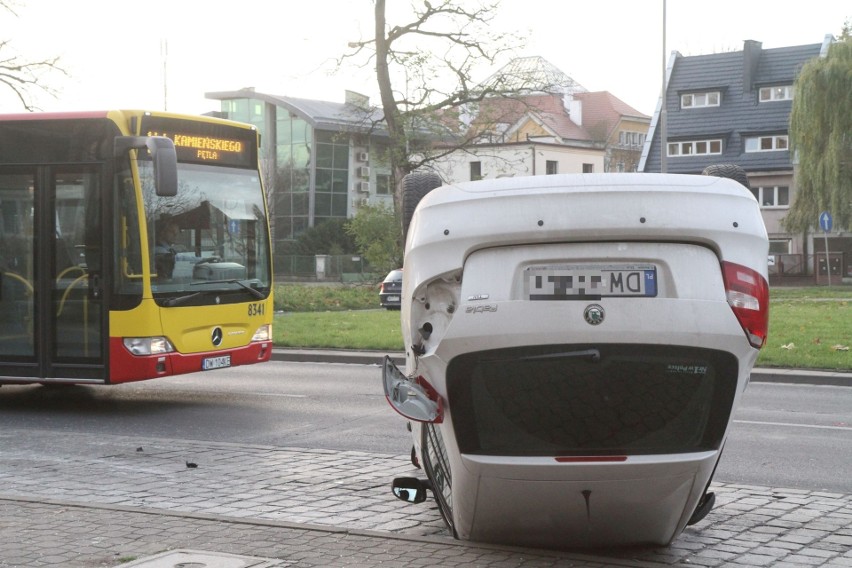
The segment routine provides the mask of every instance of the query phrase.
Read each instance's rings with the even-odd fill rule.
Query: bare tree
[[[352,51],[340,59],[364,57],[374,63],[381,100],[383,128],[387,128],[391,143],[388,152],[388,159],[396,183],[407,173],[456,151],[469,147],[481,139],[481,135],[490,130],[488,125],[500,122],[500,106],[483,105],[483,101],[510,98],[530,92],[548,90],[547,78],[517,74],[513,76],[492,76],[488,81],[477,83],[473,78],[474,72],[497,61],[523,46],[523,40],[518,36],[493,30],[490,26],[499,7],[499,2],[483,3],[467,0],[417,0],[412,3],[411,22],[393,26],[387,19],[386,0],[375,0],[375,38],[350,43]],[[397,86],[401,79],[405,87]]]
[[[0,40],[0,84],[9,88],[24,108],[28,111],[37,110],[32,102],[34,90],[39,90],[52,95],[56,93],[44,82],[45,75],[55,72],[66,73],[59,65],[59,57],[53,57],[42,59],[27,59],[15,54],[8,40]],[[12,4],[7,0],[0,0],[0,7],[17,17]]]

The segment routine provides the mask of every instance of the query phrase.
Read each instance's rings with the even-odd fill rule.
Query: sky
[[[206,92],[229,91],[250,87],[267,94],[343,102],[346,89],[368,95],[375,104],[380,100],[372,68],[351,65],[336,69],[335,60],[348,51],[347,44],[373,36],[373,0],[146,0],[140,3],[121,0],[3,0],[16,14],[0,9],[0,40],[10,41],[0,54],[3,60],[12,52],[28,60],[57,56],[67,75],[55,74],[45,78],[57,95],[37,94],[33,101],[41,111],[56,111],[131,108],[198,114],[218,109],[219,102],[205,98]],[[852,4],[847,0],[816,0],[788,2],[762,0],[501,0],[491,25],[493,31],[519,34],[527,40],[513,55],[543,57],[590,91],[607,91],[646,115],[653,115],[661,91],[664,62],[672,51],[695,55],[742,50],[743,40],[757,40],[766,48],[821,43],[826,34],[839,35],[845,20],[852,19]],[[410,23],[410,0],[389,0],[389,25]],[[24,109],[9,89],[0,84],[0,112],[20,112]],[[493,66],[482,64],[473,79],[484,80],[510,60],[508,56]],[[665,52],[663,17],[665,4]]]

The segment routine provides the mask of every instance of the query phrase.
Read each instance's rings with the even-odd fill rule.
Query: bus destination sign
[[[255,141],[256,133],[252,130],[200,122],[193,122],[163,117],[143,117],[142,132],[148,136],[165,136],[173,140],[179,162],[214,163],[221,165],[251,167],[255,164]]]

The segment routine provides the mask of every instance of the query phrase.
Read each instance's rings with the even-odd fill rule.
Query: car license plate
[[[388,302],[398,302],[400,301],[400,297],[398,296],[388,296],[387,299]]]
[[[605,297],[653,297],[657,296],[656,266],[646,264],[629,264],[607,265],[587,264],[589,265],[558,265],[532,266],[525,269],[524,293],[527,300],[593,300]]]
[[[225,356],[211,357],[203,359],[202,364],[202,370],[210,370],[229,367],[231,366],[231,358],[229,354]]]

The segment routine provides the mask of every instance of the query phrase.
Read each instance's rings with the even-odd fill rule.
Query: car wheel
[[[408,174],[403,178],[402,185],[402,218],[403,240],[406,241],[408,229],[416,207],[424,196],[434,189],[441,186],[443,182],[439,175],[433,172],[413,172]]]
[[[746,172],[741,166],[734,164],[715,164],[706,167],[701,174],[706,175],[727,178],[735,180],[750,190],[750,184]]]

